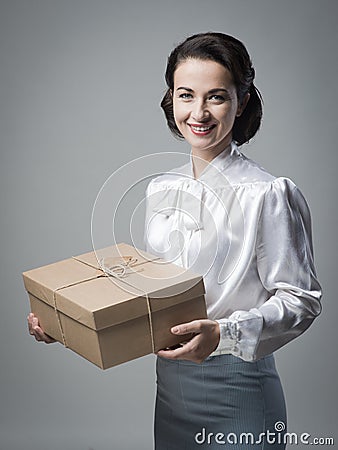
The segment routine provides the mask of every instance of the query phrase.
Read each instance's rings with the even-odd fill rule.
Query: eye
[[[211,95],[209,98],[210,100],[218,102],[224,102],[225,100],[225,98],[223,96],[214,94],[215,95]]]
[[[188,93],[182,93],[179,95],[179,99],[180,98],[184,100],[187,100],[192,98],[192,94]]]

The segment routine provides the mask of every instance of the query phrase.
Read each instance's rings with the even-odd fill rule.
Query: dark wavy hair
[[[262,98],[260,93],[254,84],[255,72],[249,55],[243,43],[231,36],[222,33],[212,32],[193,34],[175,48],[169,55],[165,74],[165,78],[168,88],[161,102],[161,106],[165,114],[169,128],[174,135],[179,138],[183,138],[175,122],[173,111],[173,106],[172,93],[174,86],[174,73],[180,63],[188,59],[211,60],[221,64],[230,71],[236,88],[238,101],[241,106],[247,93],[250,93],[250,98],[244,110],[240,116],[236,117],[232,131],[232,136],[239,146],[249,141],[256,133],[260,127],[262,116]]]

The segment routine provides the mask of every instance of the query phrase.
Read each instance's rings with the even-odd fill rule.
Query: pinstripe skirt
[[[185,450],[230,448],[234,450],[261,449],[286,449],[283,443],[286,424],[286,411],[283,391],[275,365],[274,356],[269,355],[255,362],[247,362],[231,355],[220,355],[208,358],[201,364],[180,360],[173,360],[157,357],[156,369],[157,373],[157,389],[154,429],[156,450]]]

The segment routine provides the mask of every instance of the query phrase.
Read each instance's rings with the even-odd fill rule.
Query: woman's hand
[[[219,342],[220,336],[219,324],[215,321],[205,319],[201,320],[195,320],[191,322],[178,325],[172,328],[171,332],[176,335],[182,335],[190,333],[194,334],[191,340],[179,348],[172,350],[161,350],[157,352],[157,355],[169,359],[177,359],[190,360],[197,363],[203,362],[217,347]]]
[[[57,341],[45,333],[44,332],[39,325],[39,322],[37,317],[32,313],[30,313],[27,318],[29,333],[34,336],[37,341],[45,342],[45,343],[49,344]]]

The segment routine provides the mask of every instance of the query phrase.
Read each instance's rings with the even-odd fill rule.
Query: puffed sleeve
[[[236,311],[228,318],[219,320],[221,335],[220,343],[215,353],[231,353],[248,361],[253,361],[273,352],[304,332],[321,312],[321,288],[317,279],[313,256],[311,221],[309,208],[301,192],[293,182],[286,178],[276,178],[269,186],[265,193],[257,228],[256,250],[257,268],[260,280],[268,294],[268,298],[259,308],[253,308],[248,311]]]

